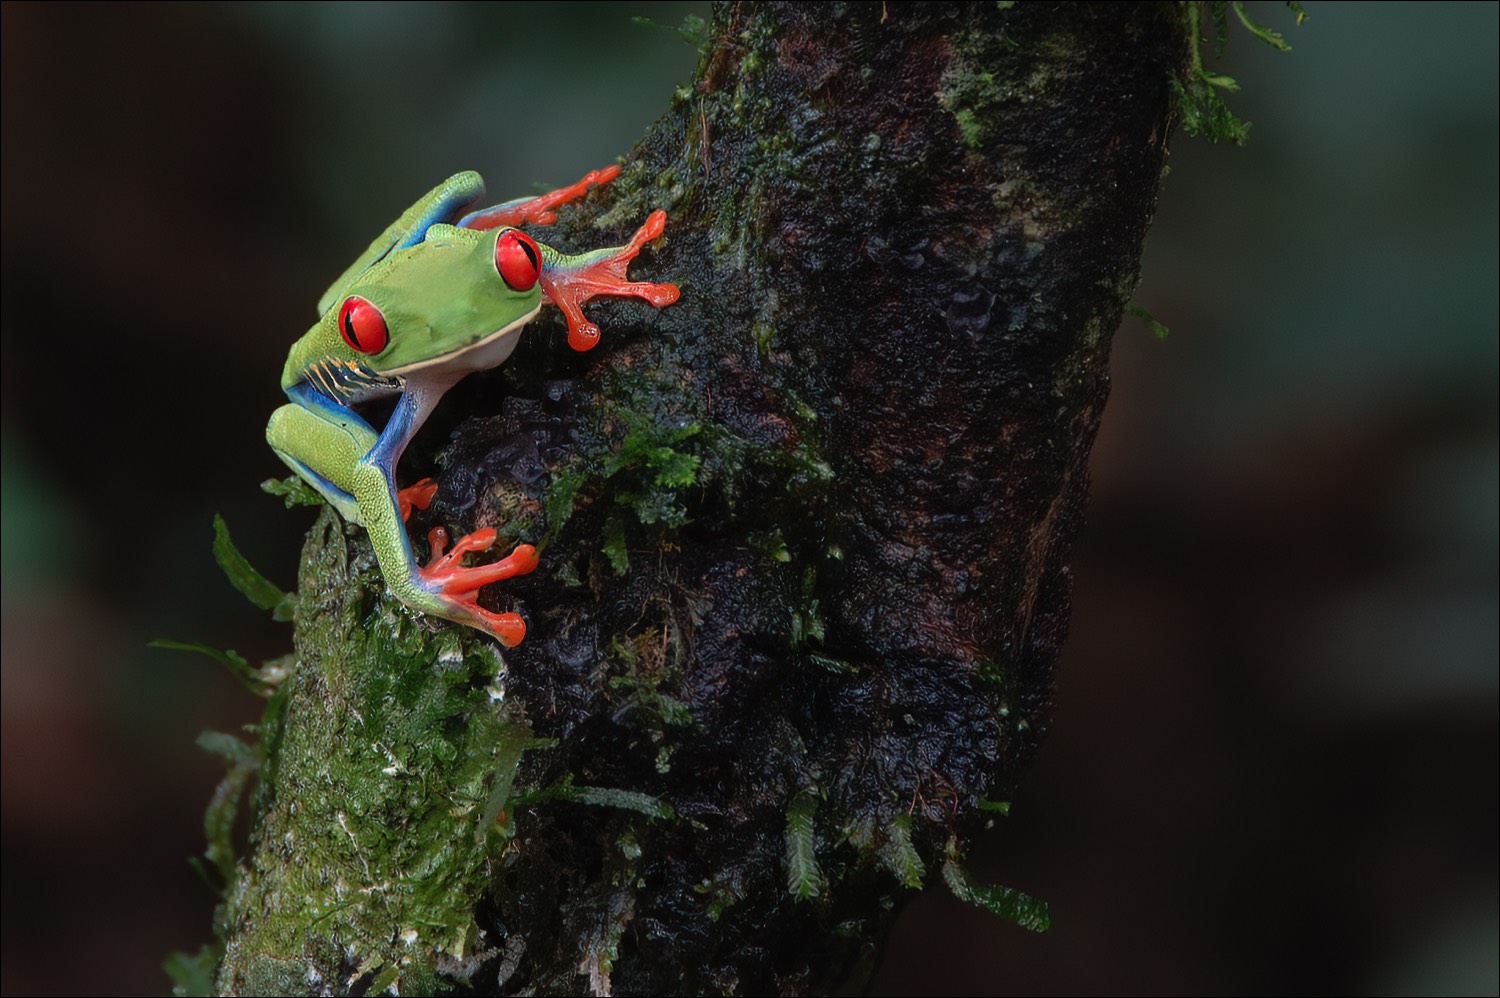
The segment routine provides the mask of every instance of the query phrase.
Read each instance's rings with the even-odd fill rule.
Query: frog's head
[[[501,364],[513,351],[522,328],[537,312],[542,301],[540,248],[530,237],[512,227],[481,231],[433,223],[419,242],[392,250],[338,290],[318,322],[298,345],[308,347],[303,356],[289,358],[286,375],[296,379],[295,367],[329,360],[357,366],[381,377],[426,377],[446,381]]]

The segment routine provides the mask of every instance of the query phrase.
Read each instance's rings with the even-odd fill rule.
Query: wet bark
[[[254,837],[223,914],[228,950],[218,984],[231,993],[460,989],[481,993],[826,993],[866,964],[904,898],[961,863],[969,836],[1012,791],[1050,722],[1055,657],[1068,624],[1068,554],[1082,523],[1088,455],[1106,397],[1109,338],[1134,287],[1175,115],[1170,83],[1184,62],[1186,35],[1177,4],[720,4],[695,82],[639,143],[620,178],[538,234],[567,251],[617,244],[656,206],[668,210],[667,235],[632,264],[632,276],[681,284],[682,300],[662,311],[623,301],[591,304],[604,344],[587,355],[568,351],[557,319],[540,320],[509,364],[455,388],[410,454],[414,478],[426,456],[439,478],[438,502],[411,526],[488,527],[542,546],[542,567],[527,579],[491,587],[489,606],[522,612],[531,632],[503,661],[479,634],[417,620],[386,599],[361,534],[327,514],[308,543],[298,614],[298,664],[268,716]]]

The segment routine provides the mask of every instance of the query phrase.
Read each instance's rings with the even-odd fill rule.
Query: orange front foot
[[[652,213],[626,246],[568,257],[544,247],[544,263],[540,280],[547,299],[559,307],[568,322],[568,344],[577,351],[590,350],[600,339],[599,327],[584,317],[581,306],[592,298],[603,295],[640,298],[658,308],[678,301],[681,292],[675,284],[629,281],[626,275],[627,264],[637,256],[644,245],[662,234],[666,219],[666,212],[659,209]]]
[[[444,604],[453,619],[470,623],[492,634],[506,647],[514,647],[522,641],[526,632],[525,621],[516,613],[493,613],[477,605],[478,590],[489,583],[533,572],[539,563],[534,547],[528,544],[519,545],[504,559],[487,565],[463,567],[461,563],[464,554],[489,550],[497,539],[497,531],[487,528],[466,535],[445,553],[449,539],[448,532],[441,526],[432,528],[428,536],[432,554],[427,564],[416,569],[420,582]]]
[[[408,521],[413,508],[425,510],[429,507],[437,490],[437,483],[430,478],[424,478],[418,482],[397,492],[397,498],[402,522]]]

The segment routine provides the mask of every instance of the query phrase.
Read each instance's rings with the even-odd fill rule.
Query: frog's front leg
[[[627,276],[627,267],[645,245],[663,234],[667,213],[659,209],[653,212],[625,245],[573,255],[566,254],[540,243],[543,264],[540,279],[546,298],[563,312],[568,328],[568,343],[576,351],[586,351],[596,345],[601,337],[599,327],[583,315],[582,305],[595,297],[604,296],[639,298],[659,308],[677,301],[681,290],[673,283],[632,281]]]
[[[578,351],[588,351],[600,341],[600,329],[582,313],[582,305],[597,296],[636,297],[659,308],[677,301],[681,293],[675,284],[631,281],[625,274],[629,263],[646,243],[663,234],[666,218],[665,210],[654,211],[626,245],[574,255],[566,254],[540,243],[543,265],[540,280],[546,299],[559,307],[567,321],[569,346]],[[457,222],[458,227],[484,230],[501,226],[550,225],[556,220],[555,209],[584,196],[592,186],[609,183],[619,175],[621,167],[614,165],[590,172],[574,184],[536,197],[511,201],[467,214]]]
[[[416,562],[403,522],[402,499],[395,486],[394,471],[402,452],[442,392],[408,384],[384,431],[378,434],[355,412],[302,385],[288,392],[297,404],[284,406],[273,414],[267,433],[271,445],[290,467],[326,496],[347,519],[365,526],[389,591],[414,609],[459,622],[490,633],[508,648],[520,643],[525,633],[525,622],[515,613],[494,614],[477,605],[478,589],[490,582],[531,572],[538,565],[533,547],[521,544],[510,556],[494,564],[465,568],[459,563],[465,552],[487,550],[497,539],[494,530],[482,530],[463,538],[445,555],[446,532],[434,533],[433,557],[425,567]]]

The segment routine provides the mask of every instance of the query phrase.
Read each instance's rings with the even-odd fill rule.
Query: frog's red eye
[[[508,230],[497,239],[495,254],[495,263],[500,276],[511,289],[520,292],[529,291],[537,284],[541,267],[541,256],[538,246],[530,237],[516,230]]]
[[[379,308],[366,299],[358,296],[350,296],[342,305],[339,317],[339,328],[345,342],[353,349],[361,353],[373,355],[383,351],[389,342],[388,326]]]

